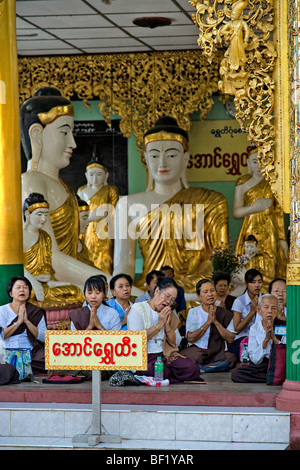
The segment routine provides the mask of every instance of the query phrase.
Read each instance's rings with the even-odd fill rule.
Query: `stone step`
[[[122,444],[97,444],[102,447],[124,448],[124,443],[143,442],[147,437],[147,442],[155,443],[160,449],[171,444],[176,445],[206,446],[225,446],[232,445],[253,448],[254,444],[261,448],[275,447],[280,448],[288,446],[290,430],[290,414],[286,412],[280,412],[274,408],[250,407],[216,407],[145,405],[126,405],[102,404],[101,419],[103,434],[121,436]],[[90,428],[92,420],[92,405],[88,404],[38,403],[0,403],[0,447],[15,447],[17,440],[24,446],[33,446],[37,439],[47,440],[55,446],[64,439],[67,447],[73,446],[80,447],[82,444],[72,442],[74,436],[90,432]],[[48,446],[44,440],[44,448]]]

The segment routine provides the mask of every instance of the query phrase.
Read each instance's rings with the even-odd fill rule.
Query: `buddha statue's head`
[[[258,244],[257,240],[254,235],[249,235],[245,241],[244,245],[244,249],[245,255],[249,256],[251,258],[257,254],[258,250]]]
[[[69,165],[73,150],[76,146],[73,135],[74,119],[74,109],[72,103],[67,99],[63,97],[58,89],[53,87],[44,87],[39,89],[35,92],[34,96],[23,103],[20,109],[21,140],[23,149],[31,170],[37,170],[40,159],[46,160],[59,170]]]
[[[186,131],[178,126],[177,121],[170,117],[164,117],[157,120],[154,126],[145,133],[144,138],[144,154],[149,173],[149,181],[147,191],[151,189],[153,182],[165,185],[171,185],[181,180],[186,189],[188,185],[186,178],[186,170],[190,155],[188,151],[188,135]]]
[[[84,234],[89,224],[89,207],[86,201],[82,200],[78,195],[76,195],[78,203],[79,217],[79,232],[80,234]]]
[[[247,159],[248,169],[248,173],[254,176],[257,176],[263,178],[262,172],[261,171],[262,169],[259,162],[258,157],[258,152],[257,148],[253,148],[249,151]]]
[[[96,189],[100,189],[102,186],[107,185],[107,181],[108,179],[109,173],[107,169],[101,162],[98,154],[96,148],[94,148],[91,160],[88,163],[86,167],[86,171],[85,175],[87,180],[88,185]]]
[[[49,203],[45,200],[43,195],[39,193],[32,193],[23,201],[23,209],[24,229],[28,229],[30,227],[34,230],[44,229],[43,228],[47,220],[49,212]]]

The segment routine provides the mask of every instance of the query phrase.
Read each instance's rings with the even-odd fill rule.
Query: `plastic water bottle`
[[[242,363],[246,363],[250,362],[249,356],[248,353],[248,345],[249,344],[245,343],[243,345],[241,356],[241,361]]]
[[[164,371],[163,372],[164,366],[160,356],[158,356],[154,366],[154,380],[158,382],[163,381]]]

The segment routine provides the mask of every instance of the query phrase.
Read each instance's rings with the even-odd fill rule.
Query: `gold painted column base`
[[[300,285],[300,263],[289,263],[287,266],[287,278],[286,276],[287,285]]]

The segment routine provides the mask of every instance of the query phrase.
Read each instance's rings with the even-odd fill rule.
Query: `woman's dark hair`
[[[286,285],[286,280],[282,278],[276,278],[272,280],[269,285],[268,289],[268,293],[271,293],[273,285],[275,282],[280,281],[284,282]]]
[[[25,200],[24,199],[22,211],[23,209],[23,217],[24,221],[26,220],[25,216],[25,212],[27,209],[27,208],[36,203],[47,202],[42,194],[38,193],[31,193]]]
[[[217,283],[222,280],[226,280],[228,282],[228,286],[229,285],[231,281],[231,277],[229,273],[218,271],[213,274],[213,278],[212,279],[215,286],[216,286]]]
[[[115,284],[118,279],[123,278],[125,278],[129,283],[131,287],[133,285],[133,281],[130,275],[121,273],[112,277],[110,281],[110,290],[113,290],[115,288]]]
[[[212,284],[213,286],[214,284],[214,282],[210,279],[202,279],[198,281],[196,285],[196,292],[199,296],[200,294],[201,288],[203,284],[208,282]]]
[[[71,104],[69,100],[63,97],[58,89],[54,87],[42,87],[35,92],[33,97],[27,100],[21,105],[20,112],[21,143],[27,160],[31,160],[32,156],[31,142],[30,141],[29,130],[32,124],[38,123],[45,127],[40,121],[38,114],[41,113],[46,113],[56,106],[63,106]]]
[[[11,302],[13,299],[11,295],[12,290],[15,283],[20,280],[25,282],[29,289],[29,295],[28,299],[30,297],[32,289],[32,285],[31,283],[26,277],[22,276],[18,276],[11,278],[6,287],[6,290],[10,300]]]
[[[90,277],[85,281],[85,282],[83,290],[84,294],[87,289],[98,289],[100,293],[101,292],[104,292],[105,294],[105,285],[104,280],[99,276],[101,275],[95,275]]]
[[[161,271],[157,270],[153,270],[147,274],[146,277],[146,283],[148,286],[155,275],[158,277],[156,278],[160,277],[164,277],[164,273]]]
[[[263,281],[263,277],[262,273],[255,269],[248,269],[250,270],[246,271],[244,279],[247,284],[253,281],[256,276],[260,276]]]
[[[174,279],[165,277],[158,277],[157,281],[157,285],[155,286],[154,291],[154,293],[156,289],[159,288],[159,290],[163,290],[171,287],[175,287],[178,293],[178,286]]]

